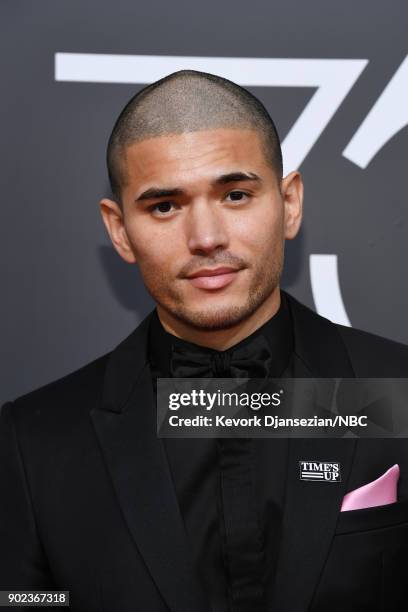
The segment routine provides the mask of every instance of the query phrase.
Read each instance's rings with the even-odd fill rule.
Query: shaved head
[[[267,162],[273,167],[279,180],[282,178],[282,157],[279,136],[272,120],[262,103],[247,90],[228,80],[212,74],[190,70],[182,70],[171,74],[142,89],[129,101],[117,119],[108,142],[107,155],[107,165],[112,194],[117,202],[121,204],[121,191],[127,180],[123,162],[126,158],[126,148],[132,144],[151,138],[196,131],[222,128],[255,130],[259,134]]]

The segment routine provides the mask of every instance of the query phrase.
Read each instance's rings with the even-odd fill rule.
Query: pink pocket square
[[[396,464],[390,468],[381,476],[377,479],[346,494],[343,499],[341,508],[341,512],[345,511],[368,508],[393,503],[397,501],[397,486],[400,473],[399,465]]]

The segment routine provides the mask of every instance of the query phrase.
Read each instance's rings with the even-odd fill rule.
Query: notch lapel
[[[289,439],[285,503],[283,513],[282,535],[272,609],[281,612],[304,612],[309,608],[329,551],[342,501],[346,491],[356,445],[356,439],[305,439]],[[346,349],[334,324],[310,310],[286,293],[292,318],[295,346],[295,377],[342,378],[355,376]],[[335,461],[341,464],[341,483],[300,481],[299,466],[300,460],[323,461]]]
[[[146,356],[150,314],[137,329],[112,352],[107,367],[104,384],[102,407],[91,411],[92,421],[122,510],[131,534],[164,600],[173,612],[208,612],[209,608],[206,599],[194,570],[194,565],[161,439],[156,435],[156,409],[150,371]]]

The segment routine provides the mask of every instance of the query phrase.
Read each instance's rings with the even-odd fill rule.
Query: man
[[[239,357],[245,355],[247,377],[405,377],[408,373],[408,347],[364,332],[336,325],[312,312],[279,288],[286,239],[294,239],[301,224],[303,189],[300,173],[292,172],[283,179],[279,139],[273,123],[262,104],[247,91],[220,77],[193,71],[179,71],[143,89],[126,106],[115,124],[108,146],[108,169],[114,198],[100,201],[101,213],[113,245],[125,262],[139,265],[146,287],[158,306],[116,349],[73,373],[4,406],[1,415],[0,589],[69,589],[72,610],[126,612],[133,610],[185,612],[262,611],[291,612],[339,610],[405,610],[408,600],[404,568],[408,547],[408,453],[406,440],[306,439],[160,439],[156,433],[155,395],[157,378],[191,376],[230,377]],[[345,494],[377,479],[396,463],[401,468],[397,503],[340,513]],[[335,462],[341,467],[341,482],[312,483],[299,479],[299,461]]]

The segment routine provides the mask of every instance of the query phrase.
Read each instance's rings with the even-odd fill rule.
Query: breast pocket
[[[351,533],[358,531],[363,531],[379,529],[396,526],[400,525],[404,523],[408,523],[408,500],[370,508],[340,512],[335,531],[336,535]]]
[[[311,609],[314,612],[323,612],[329,610],[333,612],[400,612],[408,610],[408,582],[403,570],[407,566],[408,552],[408,500],[392,504],[370,508],[339,513],[337,524],[333,540]]]

